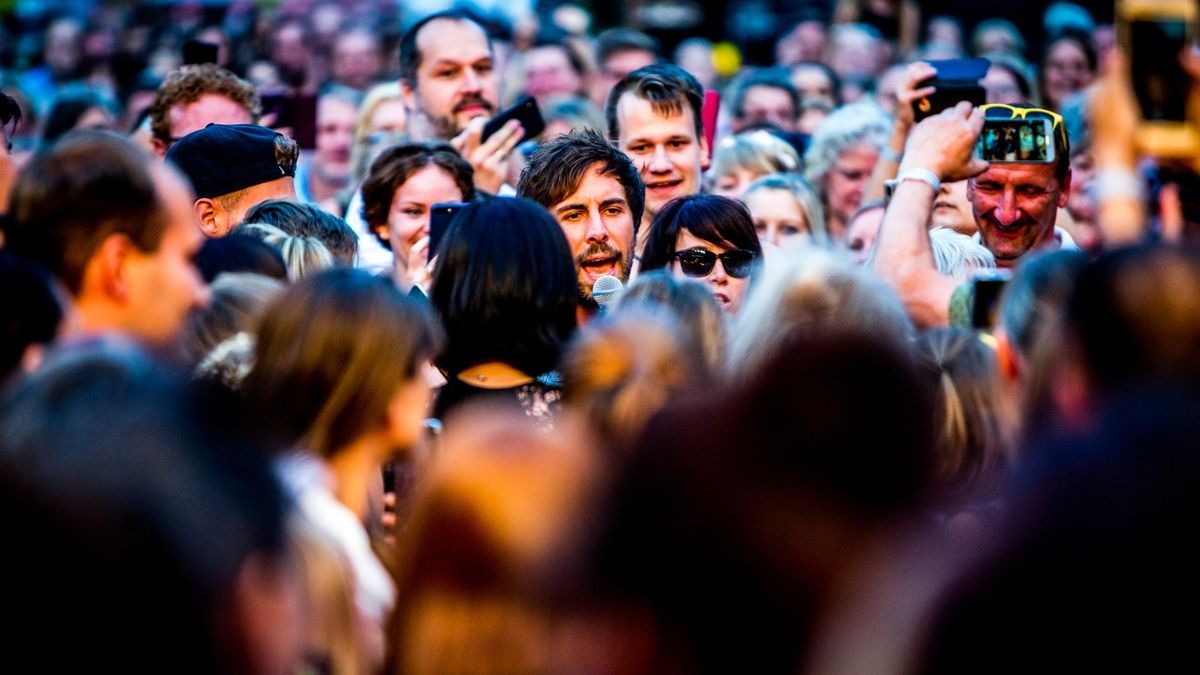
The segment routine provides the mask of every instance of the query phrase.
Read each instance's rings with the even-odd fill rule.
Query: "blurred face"
[[[751,213],[760,242],[769,243],[782,248],[789,248],[810,241],[811,231],[806,217],[798,202],[789,191],[772,189],[757,189],[744,196],[744,201]]]
[[[632,263],[634,230],[633,218],[623,187],[615,177],[600,173],[601,164],[597,163],[588,169],[574,194],[548,208],[561,226],[575,257],[581,298],[590,302],[593,284],[600,276],[611,275],[627,282]]]
[[[1052,46],[1048,52],[1043,72],[1047,101],[1055,110],[1059,109],[1063,100],[1068,96],[1082,89],[1090,83],[1092,76],[1086,55],[1079,45],[1071,40],[1061,40]]]
[[[388,413],[390,439],[393,447],[402,448],[413,448],[420,440],[424,430],[424,422],[428,415],[433,392],[433,387],[424,374],[428,367],[419,367],[416,375],[409,381],[400,385],[389,404]]]
[[[217,94],[205,94],[195,101],[184,105],[176,105],[169,110],[168,115],[172,138],[177,139],[204,128],[210,123],[225,124],[253,124],[254,120],[247,109],[230,98]]]
[[[1022,94],[1016,78],[1008,69],[994,65],[988,68],[986,75],[980,82],[986,91],[987,103],[1011,103],[1021,101],[1025,98]]]
[[[650,52],[636,49],[618,52],[609,56],[605,62],[601,64],[595,77],[592,92],[592,100],[600,110],[604,110],[609,94],[616,83],[635,70],[657,62],[656,56]]]
[[[352,88],[361,90],[367,88],[382,69],[383,60],[378,43],[373,36],[363,32],[355,32],[344,36],[336,42],[333,49],[331,69],[336,80]]]
[[[619,146],[639,168],[646,190],[646,211],[652,218],[670,199],[698,193],[700,189],[700,177],[708,162],[708,147],[705,139],[697,136],[692,110],[688,104],[684,104],[680,113],[664,117],[659,115],[648,101],[627,91],[617,104],[617,117],[619,133]]]
[[[711,291],[724,311],[734,313],[739,309],[750,281],[749,276],[737,278],[729,274],[722,261],[718,259],[708,274],[702,277],[691,277],[683,272],[680,261],[677,257],[671,264],[672,274],[681,279],[690,279],[704,283]],[[703,249],[718,255],[732,250],[726,247],[695,236],[688,230],[682,229],[677,236],[675,250],[677,252],[686,251],[697,248]]]
[[[931,227],[948,227],[962,234],[973,235],[977,230],[970,202],[967,198],[967,180],[943,183],[933,206],[931,217]]]
[[[403,132],[406,128],[407,113],[401,99],[396,98],[382,101],[373,110],[367,123],[367,135],[385,132]]]
[[[826,197],[831,216],[843,224],[861,205],[863,190],[879,157],[878,149],[861,144],[841,153],[825,177],[825,187]]]
[[[744,97],[742,115],[734,121],[735,133],[752,126],[767,124],[784,131],[795,131],[797,113],[791,97],[786,90],[769,86],[752,86],[747,89]]]
[[[1024,253],[1053,241],[1057,208],[1065,206],[1070,193],[1069,186],[1060,185],[1052,164],[1009,164],[995,165],[969,182],[967,195],[972,204],[974,214],[983,243],[995,256],[999,267],[1011,267]]]
[[[750,170],[740,167],[734,167],[731,172],[717,176],[713,184],[712,194],[737,199],[741,198],[749,184],[763,176],[760,172]]]
[[[537,100],[541,106],[550,98],[557,95],[576,95],[582,87],[582,78],[572,67],[565,47],[554,45],[532,48],[525,56],[525,64],[526,92]]]
[[[193,260],[201,245],[203,236],[195,224],[190,190],[179,176],[164,166],[154,168],[154,180],[169,221],[157,250],[146,252],[134,250],[125,263],[125,291],[127,295],[127,320],[124,328],[132,335],[151,344],[165,346],[176,342],[190,310],[208,303],[208,290]]]
[[[415,41],[422,60],[417,68],[417,83],[402,83],[409,110],[422,113],[438,137],[447,140],[461,133],[471,119],[482,116],[489,117],[494,114],[499,94],[492,53],[483,30],[472,22],[442,19],[429,22],[421,30]]]
[[[851,258],[856,264],[865,264],[870,255],[884,216],[885,210],[881,208],[875,208],[860,214],[850,222],[847,228],[845,242]]]
[[[1073,155],[1071,161],[1071,189],[1066,207],[1075,221],[1073,237],[1077,245],[1082,249],[1089,252],[1097,252],[1103,244],[1096,224],[1097,210],[1097,201],[1088,189],[1094,174],[1094,161],[1089,149]]]
[[[406,260],[413,245],[429,235],[430,209],[432,204],[444,202],[459,202],[463,200],[463,194],[451,174],[440,167],[431,164],[414,173],[400,186],[395,190],[385,227],[375,226],[382,236],[387,239],[398,260]]]
[[[812,98],[821,98],[833,105],[835,98],[835,94],[833,84],[823,69],[813,66],[800,66],[793,68],[791,78],[794,85],[800,93],[801,99]]]
[[[329,96],[321,99],[317,114],[317,126],[314,170],[319,172],[323,179],[333,182],[340,182],[348,179],[350,172],[350,157],[358,109],[351,102]]]

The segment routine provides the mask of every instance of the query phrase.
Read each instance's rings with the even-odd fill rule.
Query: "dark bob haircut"
[[[527,199],[498,197],[467,205],[455,216],[444,236],[432,281],[431,300],[447,332],[448,344],[437,364],[451,376],[471,366],[492,361],[503,362],[535,377],[556,368],[563,345],[571,338],[576,326],[578,283],[572,254],[560,226],[541,205]]]
[[[724,197],[699,193],[669,201],[653,220],[642,255],[640,272],[670,267],[676,250],[676,242],[680,231],[686,230],[696,237],[727,248],[734,248],[752,251],[761,259],[762,249],[749,211],[742,202]]]

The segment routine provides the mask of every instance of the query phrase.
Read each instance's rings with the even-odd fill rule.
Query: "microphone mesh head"
[[[624,287],[622,281],[616,277],[611,275],[604,275],[596,279],[593,286],[592,295],[598,305],[604,306],[614,302],[619,296]]]

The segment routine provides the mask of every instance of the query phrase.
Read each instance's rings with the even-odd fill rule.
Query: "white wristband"
[[[910,168],[902,171],[897,175],[896,184],[898,185],[904,181],[912,180],[925,183],[932,187],[935,193],[940,192],[941,182],[937,175],[928,169],[920,168]]]

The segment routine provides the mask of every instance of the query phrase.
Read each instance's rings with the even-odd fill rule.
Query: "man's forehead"
[[[647,138],[661,136],[685,136],[695,140],[695,132],[691,105],[685,100],[674,103],[664,102],[657,105],[649,100],[641,97],[631,90],[622,94],[616,109],[619,132],[622,138]],[[669,110],[669,105],[678,105],[677,111]]]
[[[1055,164],[1039,163],[1006,163],[1004,164],[993,164],[984,172],[973,179],[977,183],[987,181],[995,181],[1003,184],[1022,185],[1028,185],[1035,184],[1041,187],[1053,190],[1058,188],[1058,184]]]
[[[572,193],[561,201],[551,207],[552,211],[564,207],[577,204],[581,204],[587,201],[618,199],[625,201],[625,188],[613,174],[604,172],[604,165],[600,162],[595,162],[582,174],[579,182]]]
[[[483,56],[491,56],[491,47],[486,34],[482,28],[473,22],[466,20],[451,18],[442,18],[433,20],[421,28],[416,37],[416,45],[421,56],[422,65],[430,64],[437,60],[449,60],[463,62],[472,62]]]

